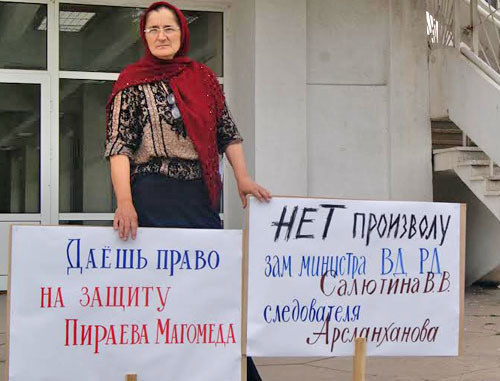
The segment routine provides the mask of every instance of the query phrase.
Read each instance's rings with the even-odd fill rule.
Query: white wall
[[[308,8],[308,150],[309,195],[318,196],[410,200],[432,200],[431,138],[429,114],[428,75],[425,14],[424,3],[399,0],[378,0],[369,2],[361,0],[345,0],[332,2],[327,0],[309,0]]]
[[[389,17],[390,5],[388,0],[335,0],[308,0],[307,5],[307,45],[308,85],[377,85],[385,85],[388,79],[390,38],[389,31]]]
[[[233,113],[245,140],[244,147],[250,172],[258,182],[269,189],[275,194],[288,194],[307,195],[307,189],[306,73],[306,0],[246,0],[234,2],[230,14],[232,29],[230,40],[231,47],[229,58],[231,65],[228,71],[228,99]],[[240,204],[235,195],[235,187],[230,169],[226,165],[226,202],[225,227],[241,227],[243,216]]]
[[[365,1],[361,0],[349,1],[310,0],[307,5],[308,107],[307,111],[309,196],[322,196],[387,199],[389,195],[389,178],[388,155],[389,150],[388,87],[390,34],[389,17],[390,4],[388,0]]]
[[[229,59],[233,66],[229,76],[233,112],[246,139],[245,149],[256,180],[276,194],[288,194],[361,198],[411,200],[432,200],[431,135],[430,126],[425,2],[393,0],[246,0],[233,3],[231,14],[233,33]],[[226,216],[227,226],[238,227],[242,214],[229,202],[229,210]]]
[[[498,255],[500,244],[500,222],[461,180],[455,175],[444,172],[436,172],[434,175],[434,197],[435,201],[467,203],[466,260],[466,285],[470,284],[492,269],[496,268],[500,268],[500,256]],[[499,281],[500,277],[496,276],[492,273],[488,279]]]
[[[391,0],[391,34],[389,87],[390,97],[389,115],[390,123],[390,198],[398,200],[432,200],[432,172],[431,159],[432,151],[429,106],[429,83],[428,54],[425,11],[426,7],[425,1]]]
[[[268,187],[276,194],[307,195],[307,179],[306,78],[307,63],[306,56],[306,0],[256,0],[255,103],[255,176],[257,181]]]
[[[255,176],[255,53],[255,5],[254,0],[247,0],[243,1],[236,1],[227,14],[226,21],[227,25],[226,34],[226,39],[228,47],[225,51],[225,82],[224,87],[229,107],[237,124],[238,128],[244,139],[243,145],[249,172],[251,176]],[[226,161],[224,169],[224,203],[225,207],[224,220],[224,226],[230,228],[241,228],[243,219],[243,212],[231,168]]]
[[[309,195],[348,198],[364,198],[387,199],[388,195],[388,123],[387,113],[388,99],[387,88],[382,86],[308,85],[308,155]]]

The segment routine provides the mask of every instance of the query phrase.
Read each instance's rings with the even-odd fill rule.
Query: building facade
[[[432,200],[431,144],[425,11],[423,2],[396,0],[355,1],[347,0],[231,0],[216,2],[204,0],[179,1],[174,3],[187,12],[192,35],[191,57],[208,64],[216,73],[225,89],[230,107],[245,139],[244,144],[249,168],[257,181],[270,189],[273,194],[407,200]],[[114,203],[107,162],[102,158],[105,124],[104,105],[121,68],[140,57],[142,48],[138,33],[139,12],[150,2],[117,0],[99,1],[0,1],[0,52],[0,163],[4,181],[0,183],[1,289],[6,289],[9,227],[11,223],[109,225],[113,217]],[[226,227],[241,227],[243,215],[230,170],[225,166],[224,218]]]
[[[433,201],[433,181],[430,96],[432,89],[426,21],[426,1],[401,0],[178,0],[172,2],[186,12],[192,36],[191,57],[205,63],[213,69],[225,91],[229,106],[243,136],[248,167],[253,177],[275,195],[316,196],[361,199]],[[150,2],[135,0],[0,0],[0,205],[0,291],[7,289],[10,224],[48,224],[111,225],[115,206],[107,162],[103,157],[105,130],[105,105],[114,81],[123,67],[139,58],[143,50],[138,31],[140,13]],[[437,178],[438,199],[470,203],[472,220],[482,227],[473,231],[474,243],[489,238],[488,245],[471,245],[471,252],[486,248],[492,260],[489,265],[499,262],[497,252],[500,224],[457,179]],[[222,213],[226,228],[241,228],[245,216],[229,166],[224,161],[224,205]],[[5,310],[5,294],[0,296],[0,309]],[[441,114],[448,114],[448,108],[443,105]],[[475,276],[481,275],[476,265]]]

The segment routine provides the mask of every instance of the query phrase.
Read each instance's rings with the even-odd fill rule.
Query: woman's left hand
[[[270,201],[271,195],[269,191],[255,182],[249,177],[245,177],[237,181],[238,186],[238,190],[242,203],[244,209],[247,205],[247,200],[246,195],[252,195],[260,201]]]

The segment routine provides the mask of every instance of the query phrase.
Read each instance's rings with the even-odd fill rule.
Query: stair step
[[[482,151],[479,147],[465,146],[457,146],[453,147],[444,149],[434,149],[433,152],[434,153],[454,152],[458,151],[465,152],[482,152]]]
[[[456,124],[449,120],[434,120],[432,121],[431,122],[431,127],[432,129],[439,128],[446,128],[455,129],[460,131],[459,127]]]
[[[458,165],[459,166],[489,166],[490,164],[490,160],[464,160],[466,161],[459,162]]]
[[[457,128],[441,127],[435,127],[437,128],[432,128],[432,133],[437,134],[447,134],[462,135],[462,131],[461,130]]]
[[[436,149],[442,149],[437,147],[440,146],[446,146],[446,148],[449,148],[456,147],[458,143],[459,145],[461,142],[461,140],[441,139],[434,139],[433,142],[433,147]]]
[[[474,175],[469,178],[471,182],[472,181],[481,181],[486,180],[494,182],[500,181],[500,175],[494,175],[492,176],[488,174],[489,175]]]
[[[472,176],[468,179],[470,179],[470,181],[484,181],[486,178],[486,176],[480,175],[474,175],[476,176]]]
[[[484,196],[489,197],[493,197],[500,196],[500,190],[489,190],[484,192]]]
[[[480,176],[484,178],[485,179],[491,175],[491,170],[489,165],[484,167],[484,165],[482,166],[470,166],[469,168],[471,169],[470,174],[473,177]],[[493,168],[493,173],[496,177],[496,175],[500,175],[500,168],[495,165]]]
[[[431,131],[432,145],[433,149],[440,149],[461,146],[463,142],[463,133],[452,121],[446,120],[438,120],[436,121],[431,121]]]

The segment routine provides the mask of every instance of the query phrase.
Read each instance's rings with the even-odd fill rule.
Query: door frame
[[[30,84],[40,85],[40,213],[4,213],[0,214],[0,222],[7,222],[26,221],[39,222],[42,224],[51,224],[51,218],[50,214],[51,208],[51,156],[52,152],[51,145],[51,123],[50,80],[48,72],[23,70],[6,70],[0,69],[0,83],[7,83]]]

